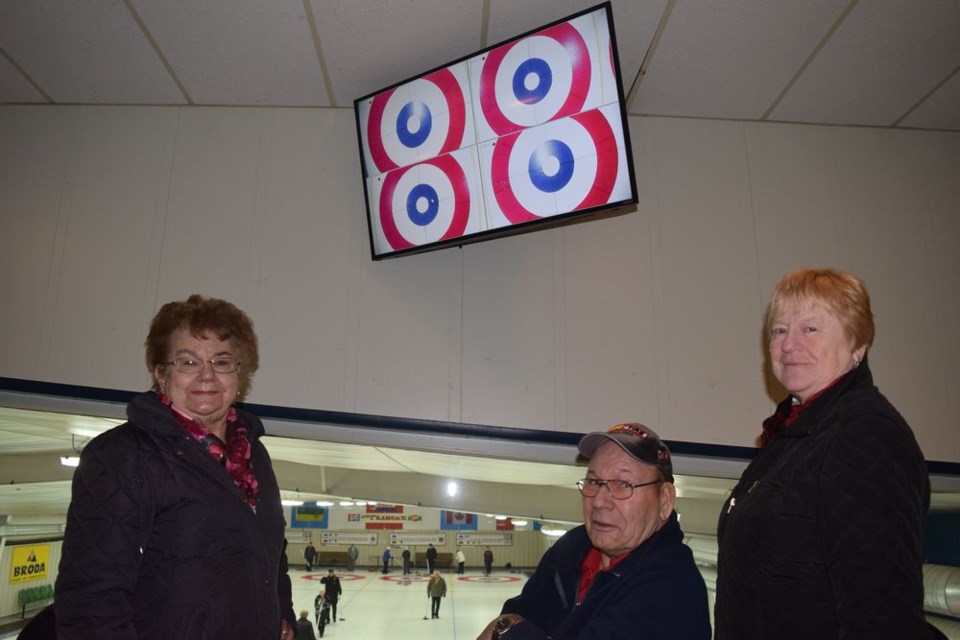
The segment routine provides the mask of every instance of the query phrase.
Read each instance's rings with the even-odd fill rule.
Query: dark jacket
[[[866,360],[855,371],[818,397],[749,464],[722,510],[718,530],[719,549],[715,627],[717,640],[863,639],[920,640],[928,637],[922,606],[923,518],[929,504],[929,481],[923,456],[907,423],[874,385]]]
[[[519,613],[525,620],[511,628],[505,637],[514,640],[535,639],[576,640],[709,640],[711,635],[706,587],[689,550],[683,543],[683,534],[674,513],[665,525],[612,570],[599,572],[580,606],[575,604],[582,562],[592,546],[584,526],[577,527],[564,535],[545,553],[534,574],[525,585],[520,595],[506,602],[501,613]]]
[[[297,622],[295,629],[295,638],[298,640],[316,640],[316,636],[314,631],[313,624],[307,619],[300,618]]]
[[[321,578],[320,583],[325,587],[325,596],[328,601],[332,603],[338,602],[339,598],[343,591],[340,579],[335,575],[328,575]]]
[[[262,423],[253,415],[238,409],[241,421],[248,426],[252,447],[252,463],[260,487],[255,513],[224,468],[182,428],[153,392],[137,395],[127,407],[128,422],[97,437],[84,448],[75,476],[55,594],[58,637],[62,640],[77,638],[99,639],[263,639],[279,637],[281,616],[295,627],[285,551],[284,520],[277,483],[267,451],[259,440],[263,433]]]

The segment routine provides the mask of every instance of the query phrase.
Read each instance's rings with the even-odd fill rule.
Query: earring
[[[859,358],[855,358],[854,361],[853,366],[854,364],[854,368],[856,368],[860,365],[861,361]]]

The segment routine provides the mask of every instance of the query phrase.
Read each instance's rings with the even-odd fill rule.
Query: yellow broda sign
[[[10,584],[14,584],[42,579],[47,577],[50,553],[50,545],[45,543],[40,545],[20,545],[11,547],[12,557]]]

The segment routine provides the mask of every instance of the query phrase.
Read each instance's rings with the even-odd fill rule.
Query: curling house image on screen
[[[372,255],[378,259],[490,239],[570,217],[594,213],[638,201],[609,3],[605,3],[402,83],[354,101],[362,159]]]

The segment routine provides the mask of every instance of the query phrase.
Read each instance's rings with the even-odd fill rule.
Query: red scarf
[[[760,448],[767,446],[779,438],[783,429],[792,425],[798,419],[799,415],[824,393],[837,385],[852,374],[855,368],[837,378],[826,387],[809,398],[801,404],[794,396],[791,403],[781,403],[773,415],[762,422],[762,432],[760,438]]]
[[[248,428],[238,418],[235,408],[230,406],[227,417],[226,444],[221,440],[204,425],[173,406],[171,399],[165,394],[159,394],[160,401],[169,408],[179,424],[196,440],[204,446],[212,457],[224,466],[238,488],[243,492],[246,502],[255,510],[259,488],[251,460],[252,447],[248,437]]]

